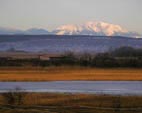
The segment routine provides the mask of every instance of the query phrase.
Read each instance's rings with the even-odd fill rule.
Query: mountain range
[[[66,25],[61,26],[52,31],[49,32],[49,31],[45,29],[33,28],[26,30],[13,29],[0,27],[0,35],[18,35],[16,34],[23,35],[47,35],[51,34],[56,35],[89,35],[94,36],[92,35],[99,36],[124,36],[128,37],[141,38],[142,36],[142,35],[136,32],[129,31],[125,29],[118,25],[108,23],[104,22],[103,22],[89,21],[91,22],[87,22],[81,25],[76,25],[72,24]]]

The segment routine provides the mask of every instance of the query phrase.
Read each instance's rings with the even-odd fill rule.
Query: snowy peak
[[[55,31],[55,32],[57,35],[61,35],[68,34],[68,35],[79,34],[82,30],[83,29],[79,26],[75,25],[64,25],[60,27],[58,27]]]
[[[128,36],[137,37],[141,36],[139,34],[134,32],[130,32],[118,25],[111,24],[103,22],[97,22],[91,21],[84,24],[80,25],[64,25],[57,28],[54,32],[55,34],[60,35],[97,35],[101,36],[99,35],[112,36]]]
[[[26,30],[20,30],[16,29],[4,28],[0,27],[0,35],[14,35],[18,34],[29,35],[51,35],[49,34],[56,35],[87,35],[104,36],[121,36],[137,38],[142,38],[142,36],[136,32],[132,32],[125,29],[118,25],[108,23],[104,22],[101,22],[91,21],[80,25],[76,25],[72,24],[66,25],[61,26],[50,32],[48,32],[48,30],[40,28],[33,28]]]
[[[83,26],[86,26],[84,27],[94,31],[95,32],[101,32],[107,35],[107,36],[111,36],[115,34],[117,32],[123,32],[124,33],[128,31],[122,28],[118,25],[111,24],[103,22],[88,22]]]

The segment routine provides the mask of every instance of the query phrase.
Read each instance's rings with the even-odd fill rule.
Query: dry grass
[[[28,107],[29,107],[29,109],[24,111],[25,112],[14,112],[14,110],[13,108],[13,112],[9,112],[9,113],[45,113],[45,111],[50,111],[49,113],[90,113],[131,113],[142,113],[142,109],[140,110],[130,110],[128,109],[135,108],[142,108],[142,96],[118,96],[102,95],[98,95],[80,94],[64,94],[46,93],[30,93],[25,97],[24,101],[25,99],[23,106]],[[0,104],[4,104],[4,102],[1,96],[0,97]],[[33,106],[41,106],[46,108],[36,108]],[[122,111],[119,109],[124,109],[122,108],[127,108],[127,110]],[[32,110],[36,112],[27,112],[32,109]],[[111,109],[101,109],[102,108],[113,108]],[[85,106],[87,108],[81,108],[81,106]],[[17,107],[16,110],[19,110]],[[8,112],[3,112],[4,113],[8,113]],[[100,108],[100,109],[96,109],[96,108]],[[119,103],[119,107],[118,105]]]
[[[67,80],[134,80],[142,80],[142,69],[130,68],[107,68],[103,69],[99,68],[95,68],[77,67],[57,67],[39,68],[32,67],[28,68],[10,68],[6,67],[8,68],[0,68],[0,81],[50,81]]]
[[[52,113],[47,110],[43,110],[33,109],[27,109],[29,110],[25,109],[0,109],[0,113]],[[51,112],[54,113],[55,113],[55,112]],[[58,112],[56,112],[56,113],[57,113]]]
[[[99,107],[113,107],[113,106],[118,100],[121,104],[121,107],[131,107],[133,108],[138,107],[142,107],[142,96],[121,96],[103,95],[85,94],[72,94],[66,93],[62,94],[56,93],[30,93],[26,96],[25,101],[25,105],[35,105],[52,106],[82,106]]]

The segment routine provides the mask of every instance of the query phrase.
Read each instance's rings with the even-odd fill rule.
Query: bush
[[[19,88],[15,88],[15,89],[8,92],[2,94],[3,97],[6,103],[6,104],[15,105],[19,105],[23,104],[25,96],[26,96],[26,93],[24,92]]]
[[[97,56],[93,59],[92,64],[92,66],[103,67],[117,67],[118,66],[117,62],[113,57],[106,53],[105,54],[101,54],[95,55]]]
[[[115,51],[110,52],[111,55],[117,57],[142,57],[142,49],[137,49],[130,47],[121,47],[114,50]]]
[[[83,66],[90,66],[93,58],[94,56],[88,53],[83,53],[85,54],[82,54],[78,60],[80,65]]]

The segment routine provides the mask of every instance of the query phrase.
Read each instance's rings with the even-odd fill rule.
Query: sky
[[[135,31],[141,33],[142,33],[142,0],[0,0],[0,27],[7,27],[20,29],[39,28],[44,28],[50,30],[48,31],[52,30],[61,25],[68,24],[80,24],[84,23],[88,21],[101,21],[119,25],[131,31]]]

